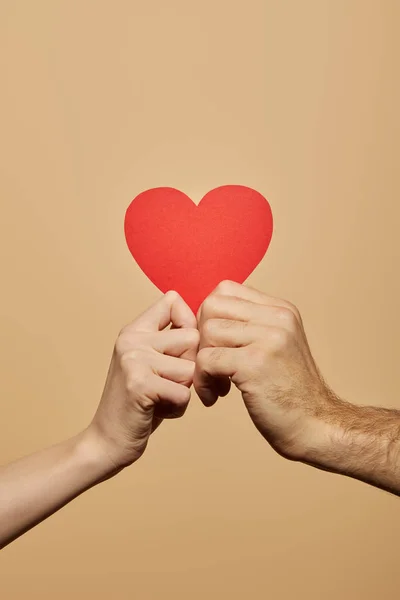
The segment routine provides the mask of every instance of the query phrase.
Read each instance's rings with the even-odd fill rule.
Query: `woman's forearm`
[[[104,460],[96,445],[95,436],[90,428],[75,437],[59,444],[18,460],[10,464],[0,468],[0,549],[55,512],[86,490],[110,476],[110,465]]]

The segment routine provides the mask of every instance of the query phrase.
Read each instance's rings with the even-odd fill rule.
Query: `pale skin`
[[[0,549],[91,487],[115,475],[141,457],[153,432],[165,419],[183,416],[189,401],[192,382],[203,404],[210,407],[221,396],[227,395],[232,384],[238,388],[254,425],[274,449],[285,458],[358,479],[400,496],[400,411],[352,405],[338,398],[323,380],[311,354],[299,312],[290,302],[270,297],[249,287],[227,281],[221,283],[203,303],[196,318],[178,294],[170,292],[120,333],[116,343],[102,399],[90,425],[74,438],[0,468]]]
[[[95,415],[89,426],[74,438],[0,468],[0,549],[58,510],[86,490],[111,477],[140,458],[146,448],[150,435],[165,419],[183,416],[188,404],[195,366],[194,361],[198,347],[199,335],[195,316],[182,299],[174,292],[170,292],[120,333],[116,343],[103,395]]]

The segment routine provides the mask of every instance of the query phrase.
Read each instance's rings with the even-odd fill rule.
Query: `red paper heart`
[[[221,280],[229,279],[242,284],[262,259],[268,248],[272,236],[273,222],[270,205],[260,193],[248,187],[229,185],[217,188],[208,192],[197,206],[182,192],[172,188],[156,188],[142,192],[130,203],[125,216],[125,236],[130,252],[147,277],[164,293],[169,290],[176,290],[195,312],[206,297]]]

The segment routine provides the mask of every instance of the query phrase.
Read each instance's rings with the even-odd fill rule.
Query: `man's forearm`
[[[96,453],[96,444],[90,431],[86,431],[71,439],[0,468],[0,549],[62,507],[87,489],[107,478],[110,474],[101,458],[101,453]]]
[[[302,458],[304,462],[326,470],[355,478],[400,496],[400,411],[374,407],[366,407],[353,405],[334,398],[320,416],[316,417],[314,432],[309,438],[314,441],[308,445]]]

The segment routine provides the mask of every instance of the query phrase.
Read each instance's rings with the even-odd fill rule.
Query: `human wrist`
[[[74,438],[76,458],[81,467],[85,470],[93,480],[94,485],[112,477],[121,471],[123,468],[112,459],[106,449],[106,445],[96,427],[92,423],[89,426]]]
[[[318,397],[315,403],[315,409],[304,418],[303,424],[299,438],[298,448],[296,460],[325,469],[330,469],[339,468],[338,462],[349,440],[346,434],[346,424],[348,421],[348,410],[349,404],[337,397],[329,390],[325,390]]]

